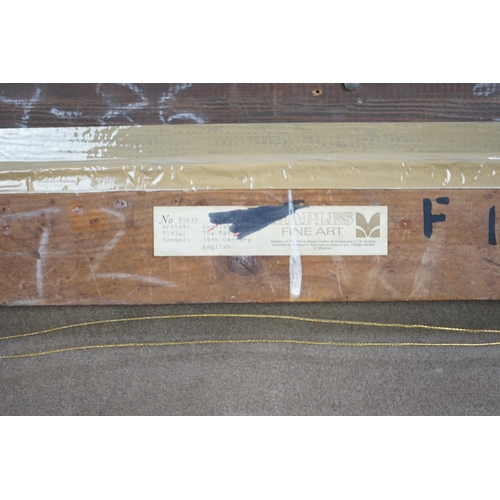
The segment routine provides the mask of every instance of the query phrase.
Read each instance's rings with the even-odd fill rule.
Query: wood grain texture
[[[289,257],[153,257],[153,206],[212,205],[242,205],[246,206],[281,204],[287,200],[287,191],[270,191],[227,191],[188,193],[151,193],[131,192],[95,194],[19,195],[0,198],[1,227],[0,242],[0,303],[5,304],[112,304],[216,302],[268,302],[296,300],[290,297]],[[347,257],[302,257],[302,287],[299,301],[371,300],[500,299],[500,248],[488,242],[488,214],[491,207],[500,203],[500,194],[494,190],[397,191],[393,190],[361,191],[357,190],[301,190],[293,193],[311,205],[387,205],[389,209],[389,256]],[[439,205],[438,211],[446,213],[446,221],[435,224],[431,239],[425,236],[423,230],[423,198],[435,199],[440,196],[449,196],[450,205]]]
[[[490,121],[500,119],[500,84],[363,84],[354,92],[347,91],[342,84],[311,83],[307,84],[0,84],[0,127],[48,127],[146,124],[294,122],[400,121]]]
[[[152,206],[173,204],[246,205],[281,203],[287,199],[284,191],[210,192],[190,193],[125,193],[44,195],[40,194],[2,196],[0,200],[0,302],[4,304],[68,304],[281,301],[289,301],[289,259],[285,257],[252,257],[176,258],[152,257]],[[202,123],[426,121],[491,121],[500,119],[500,84],[364,84],[352,93],[339,84],[301,84],[0,84],[0,127],[54,127]],[[466,190],[441,192],[451,198],[446,223],[438,224],[430,240],[423,235],[422,198],[437,198],[439,191],[318,191],[296,191],[310,204],[359,205],[384,204],[389,206],[389,255],[385,257],[302,257],[303,275],[300,301],[362,300],[500,299],[500,286],[497,279],[500,263],[498,246],[488,245],[488,210],[499,201],[496,190]],[[118,201],[123,199],[128,203],[124,211]]]

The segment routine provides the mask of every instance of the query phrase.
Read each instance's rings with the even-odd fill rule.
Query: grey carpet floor
[[[363,346],[318,345],[257,342],[113,347],[65,351],[37,356],[0,360],[0,415],[498,415],[500,411],[499,346],[466,347],[462,346]],[[195,317],[96,324],[0,341],[0,356],[33,353],[81,346],[219,340],[286,340],[358,343],[500,343],[500,333],[470,333],[295,321],[287,319],[218,317]],[[436,325],[466,328],[500,329],[500,309],[496,302],[344,303],[150,306],[50,307],[0,307],[0,336],[4,337],[66,325],[105,319],[162,315],[211,313],[283,315],[371,322]]]

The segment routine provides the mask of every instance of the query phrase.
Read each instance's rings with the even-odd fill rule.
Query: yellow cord
[[[372,322],[340,320],[278,315],[254,314],[216,313],[197,313],[191,314],[166,315],[125,318],[108,319],[60,326],[44,330],[4,337],[0,337],[0,341],[37,335],[69,329],[104,324],[138,321],[169,319],[210,318],[239,318],[262,319],[276,319],[340,325],[365,326],[384,328],[415,329],[421,329],[435,331],[442,331],[466,333],[492,333],[499,334],[500,330],[473,329],[453,327],[415,324],[382,323]]]
[[[237,340],[233,339],[223,340],[213,340],[182,341],[160,342],[133,343],[92,345],[70,347],[24,354],[10,355],[0,356],[1,359],[25,358],[71,351],[95,349],[134,347],[147,347],[170,346],[221,344],[249,344],[268,343],[308,345],[336,346],[353,347],[403,347],[407,346],[422,347],[475,347],[498,346],[500,342],[484,343],[416,343],[412,342],[402,343],[384,343],[362,342],[351,342],[307,341],[288,339],[249,339]]]
[[[289,339],[242,339],[212,340],[179,341],[90,345],[63,348],[59,349],[22,354],[0,356],[0,359],[7,359],[31,357],[80,350],[132,347],[146,347],[219,344],[268,343],[356,347],[474,347],[497,346],[500,342],[478,343],[427,343],[405,342],[346,342],[324,341],[308,341]],[[198,313],[194,314],[168,315],[110,319],[61,326],[39,331],[3,337],[0,340],[5,340],[31,336],[68,329],[101,324],[164,319],[176,319],[222,317],[227,318],[276,319],[342,325],[368,326],[386,328],[415,329],[468,333],[500,333],[500,330],[489,330],[410,324],[383,323],[327,319],[277,315],[253,314]]]

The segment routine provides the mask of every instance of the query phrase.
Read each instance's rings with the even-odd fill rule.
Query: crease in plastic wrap
[[[498,188],[500,183],[500,123],[331,123],[194,125],[0,129],[0,193],[45,192],[150,191],[174,190],[253,189],[386,189]]]

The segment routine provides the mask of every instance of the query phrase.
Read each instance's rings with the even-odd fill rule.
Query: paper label
[[[367,255],[388,255],[388,206],[292,206],[284,205],[256,207],[222,206],[154,207],[154,256],[289,256],[292,248],[298,248],[300,255],[342,255],[346,256]]]

